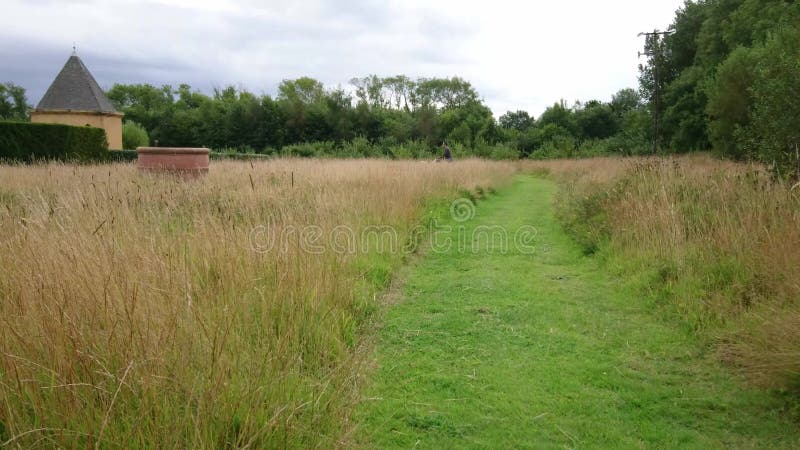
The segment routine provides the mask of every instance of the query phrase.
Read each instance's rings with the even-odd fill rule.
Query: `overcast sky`
[[[637,86],[637,53],[642,47],[641,31],[667,28],[684,0],[576,0],[522,1],[500,0],[465,1],[407,0],[388,1],[344,0],[2,0],[0,19],[0,82],[11,81],[27,89],[30,104],[36,105],[77,44],[78,53],[103,88],[108,89],[115,83],[188,84],[209,94],[212,88],[233,85],[258,93],[275,94],[280,80],[309,76],[320,80],[328,87],[348,87],[350,78],[372,74],[381,76],[446,77],[457,75],[469,80],[498,117],[508,110],[524,109],[537,116],[546,107],[563,98],[571,105],[575,100],[608,100],[617,89]]]

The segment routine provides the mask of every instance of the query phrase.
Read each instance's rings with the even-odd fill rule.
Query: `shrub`
[[[315,142],[301,143],[284,146],[281,152],[282,156],[303,157],[320,157],[329,156],[334,153],[334,143],[329,141],[319,141]]]
[[[219,152],[210,152],[209,156],[211,160],[242,160],[246,161],[251,160],[269,160],[272,156],[263,154],[253,153],[241,153]]]
[[[365,137],[359,136],[350,141],[343,144],[340,151],[337,152],[337,156],[344,157],[370,157],[383,156],[378,154],[379,153]]]
[[[564,182],[559,193],[556,212],[565,229],[580,246],[584,254],[588,255],[596,253],[604,241],[608,239],[610,235],[609,224],[606,210],[609,199],[608,192],[596,183],[581,182],[577,178],[570,181]]]
[[[104,129],[90,127],[81,127],[57,124],[28,123],[24,122],[0,122],[0,159],[11,160],[66,160],[89,161],[105,159],[108,155],[108,145]]]
[[[453,158],[457,159],[470,157],[473,156],[477,156],[474,150],[458,141],[449,140],[447,142],[449,147],[450,147]],[[434,156],[438,157],[442,156],[443,150],[441,147],[437,146],[434,152]]]
[[[135,122],[131,121],[127,121],[123,124],[122,131],[122,135],[123,149],[130,150],[134,150],[138,147],[145,147],[149,146],[149,137],[146,130],[142,126]]]
[[[390,143],[384,144],[389,156],[394,159],[429,159],[434,157],[434,154],[429,145],[423,141],[419,140],[409,141],[399,143]]]
[[[107,157],[104,159],[109,162],[125,162],[136,161],[138,157],[137,150],[117,150],[108,152]]]
[[[541,148],[530,154],[530,158],[537,159],[568,158],[576,157],[577,142],[573,137],[564,135],[556,135],[544,143]]]
[[[520,151],[508,145],[504,144],[497,144],[490,148],[489,158],[495,160],[515,160],[520,158]]]
[[[217,149],[216,152],[226,154],[232,155],[243,154],[255,154],[260,153],[250,145],[242,145],[231,147],[228,146]]]
[[[797,94],[800,90],[800,81],[796,75],[800,67],[800,30],[791,29],[776,33],[765,46],[758,65],[754,69],[754,80],[750,92],[752,96],[751,123],[733,132],[738,144],[745,154],[755,156],[764,163],[769,165],[775,174],[796,179],[800,177],[800,108],[797,101]]]

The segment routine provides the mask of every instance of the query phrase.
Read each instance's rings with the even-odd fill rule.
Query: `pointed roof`
[[[47,91],[37,106],[36,110],[64,110],[87,111],[109,113],[116,113],[115,109],[89,71],[77,55],[73,54],[68,60]]]

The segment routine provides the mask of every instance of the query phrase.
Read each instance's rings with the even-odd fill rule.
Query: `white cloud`
[[[280,79],[312,76],[331,86],[346,85],[350,78],[369,74],[421,76],[461,76],[472,82],[497,115],[521,108],[537,115],[546,107],[562,98],[568,101],[608,98],[620,88],[636,86],[637,52],[644,43],[637,32],[668,26],[683,0],[657,0],[646,2],[630,0],[564,0],[556,2],[497,0],[490,2],[399,0],[380,2],[354,0],[339,2],[292,0],[154,0],[80,1],[5,0],[0,22],[0,57],[9,64],[0,65],[0,80],[13,81],[27,88],[33,103],[37,101],[68,56],[73,42],[100,84],[107,87],[116,82],[187,83],[204,90],[229,84],[242,86],[256,92],[274,93]]]

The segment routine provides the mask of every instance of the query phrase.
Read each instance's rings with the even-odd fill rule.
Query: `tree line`
[[[230,148],[261,153],[273,153],[305,143],[325,143],[334,150],[356,140],[365,141],[374,147],[388,147],[411,143],[433,150],[445,140],[457,147],[461,153],[480,155],[497,152],[514,157],[537,155],[559,156],[589,152],[602,153],[609,152],[638,153],[647,147],[647,108],[637,91],[630,89],[621,90],[608,102],[595,100],[568,105],[562,100],[548,108],[538,119],[523,111],[510,111],[496,119],[472,85],[461,77],[412,79],[406,76],[380,77],[372,75],[351,80],[351,89],[326,89],[321,82],[307,77],[280,82],[277,96],[260,95],[230,87],[215,90],[210,96],[194,90],[189,85],[156,87],[148,84],[116,85],[108,92],[109,99],[126,115],[126,119],[140,124],[159,145],[203,145],[215,148]]]
[[[317,80],[306,77],[281,82],[276,96],[260,95],[230,86],[205,94],[184,83],[178,87],[143,84],[115,84],[106,94],[118,110],[125,113],[123,140],[129,148],[149,143],[164,146],[205,146],[218,150],[268,154],[364,156],[427,157],[437,152],[442,142],[447,140],[457,154],[499,158],[513,158],[533,156],[558,156],[612,152],[637,153],[646,147],[647,131],[639,126],[647,123],[646,107],[635,89],[623,89],[607,103],[596,100],[568,105],[562,100],[550,107],[537,119],[525,111],[510,111],[496,119],[474,87],[463,78],[412,78],[402,75],[387,77],[371,76],[351,79],[349,89],[327,88]],[[2,116],[20,119],[20,114]],[[20,88],[9,83],[18,92]]]
[[[349,88],[329,88],[309,77],[281,81],[275,96],[261,95],[232,87],[217,89],[208,95],[183,84],[177,87],[145,84],[115,84],[107,93],[114,105],[125,114],[125,133],[132,145],[145,139],[163,146],[202,146],[250,153],[316,155],[321,154],[411,156],[430,155],[446,139],[458,153],[493,157],[545,157],[651,153],[654,136],[659,154],[711,149],[730,158],[757,160],[770,164],[780,173],[795,174],[800,170],[800,108],[797,101],[800,83],[800,3],[783,0],[704,0],[686,2],[677,12],[667,35],[648,35],[645,44],[646,63],[641,64],[638,89],[622,89],[607,101],[555,102],[537,118],[525,111],[509,111],[496,119],[473,86],[462,78],[413,78],[403,75],[381,77],[373,75],[351,79]],[[22,119],[28,114],[23,89],[11,83],[0,85],[0,117]],[[654,126],[653,116],[661,117],[659,128]]]
[[[160,145],[204,145],[216,148],[243,148],[260,152],[270,152],[291,144],[320,141],[343,143],[360,136],[374,142],[388,138],[401,142],[415,140],[433,142],[443,139],[466,121],[461,138],[472,140],[481,138],[488,142],[496,141],[496,127],[489,109],[482,104],[471,84],[459,78],[410,80],[403,76],[388,78],[368,77],[353,80],[354,91],[350,92],[340,88],[328,89],[319,81],[306,77],[280,82],[277,96],[259,95],[230,87],[215,89],[211,95],[206,95],[184,84],[175,89],[170,86],[155,87],[147,84],[129,85],[115,85],[108,93],[110,100],[131,120],[143,125],[152,140],[158,140]]]
[[[708,0],[704,1],[688,1],[679,9],[669,30],[673,34],[648,37],[645,51],[650,55],[647,64],[640,68],[640,91],[649,100],[649,107],[653,113],[655,92],[663,93],[657,109],[663,119],[658,140],[663,151],[680,151],[713,149],[719,154],[736,159],[759,160],[772,166],[778,173],[797,176],[800,165],[798,150],[800,134],[800,107],[797,101],[800,83],[800,3],[786,0]]]

